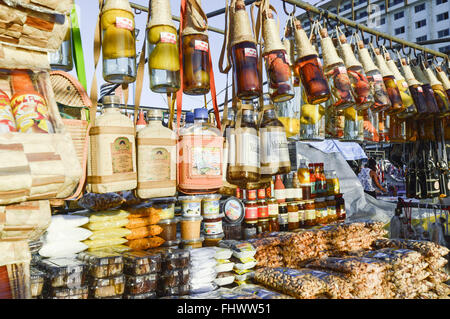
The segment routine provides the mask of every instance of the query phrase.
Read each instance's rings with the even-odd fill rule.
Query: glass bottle
[[[327,192],[327,182],[325,174],[324,165],[324,163],[319,163],[319,170],[318,170],[320,182],[320,188],[321,190],[320,195],[322,196],[326,196]]]
[[[351,107],[343,110],[345,120],[344,129],[344,133],[342,141],[355,142],[361,142],[364,140],[363,131],[364,119],[355,108]]]
[[[295,97],[287,102],[274,103],[276,110],[278,119],[283,125],[286,133],[286,137],[290,140],[297,140],[300,129],[300,117],[301,87],[295,87]]]
[[[306,160],[300,160],[299,167],[297,174],[299,183],[302,190],[302,200],[307,200],[311,198],[311,187],[310,172],[307,165],[306,164]]]
[[[222,187],[222,173],[223,147],[224,143],[221,131],[208,123],[208,111],[204,108],[198,108],[194,110],[195,121],[193,126],[181,129],[178,144],[178,190],[187,194],[200,194],[216,192]]]
[[[246,105],[252,109],[244,109],[242,112],[242,120],[239,119],[239,110],[238,112],[234,132],[235,130],[235,141],[236,145],[235,150],[235,155],[236,159],[235,166],[229,166],[229,182],[245,188],[247,183],[254,182],[258,182],[260,178],[260,162],[259,139],[257,127],[255,121],[254,112],[252,106]]]
[[[379,48],[375,48],[374,51],[377,64],[383,78],[391,104],[391,107],[387,110],[386,110],[388,114],[396,114],[403,111],[404,109],[399,89],[396,82],[393,72],[389,69],[383,56],[381,53]]]
[[[288,230],[290,231],[296,229],[298,229],[300,225],[299,223],[299,219],[298,202],[291,202],[287,204],[288,216]]]
[[[62,70],[68,72],[73,69],[73,63],[72,40],[72,32],[71,21],[69,17],[69,27],[67,31],[66,35],[61,45],[57,51],[49,53],[49,57],[51,68],[54,70]]]
[[[323,71],[322,63],[320,61],[317,52],[311,43],[305,31],[302,29],[300,21],[296,20],[294,22],[294,32],[297,48],[297,59],[295,65],[296,72],[299,74],[301,82],[306,92],[307,100],[312,104],[318,104],[326,101],[330,98],[331,94],[329,86]]]
[[[224,118],[222,122],[222,126],[224,141],[224,145],[222,173],[223,185],[218,193],[225,195],[233,196],[236,192],[236,185],[230,184],[227,180],[228,165],[235,162],[235,141],[234,139],[235,113],[233,109],[228,109],[226,118]]]
[[[288,231],[289,228],[288,223],[288,213],[287,204],[285,203],[280,203],[278,209],[279,207],[279,227],[280,231]]]
[[[293,20],[289,19],[285,27],[285,32],[283,42],[285,48],[288,56],[289,64],[291,68],[291,72],[293,79],[293,83],[294,87],[298,87],[300,83],[300,76],[298,73],[298,69],[295,68],[296,54],[296,46],[293,27],[294,28]]]
[[[284,176],[284,181],[285,191],[286,201],[289,202],[290,202],[294,201],[295,195],[295,190],[293,184],[293,178],[292,174],[287,174],[285,175]]]
[[[324,62],[324,70],[332,92],[331,97],[332,102],[331,106],[338,110],[342,110],[354,106],[356,103],[350,79],[343,60],[338,55],[332,40],[328,35],[328,31],[325,27],[320,30],[321,38],[322,54]]]
[[[346,219],[346,214],[345,201],[343,197],[343,194],[337,194],[335,195],[336,205],[336,213],[338,222],[344,222]]]
[[[151,19],[147,28],[148,58],[148,62],[150,81],[150,90],[156,93],[174,93],[178,91],[180,87],[180,67],[179,48],[177,38],[177,30],[172,21],[170,1],[151,1]]]
[[[435,98],[440,112],[440,116],[443,117],[450,115],[450,104],[444,88],[442,84],[437,78],[435,74],[431,68],[430,67],[426,67],[425,66],[424,73],[429,81],[429,82],[434,93]]]
[[[423,72],[420,66],[421,65],[412,65],[412,70],[415,76],[418,80],[418,81],[422,83],[422,87],[427,107],[427,114],[433,116],[439,113],[439,108],[435,97],[434,92],[429,82],[429,81]]]
[[[292,181],[295,192],[294,200],[296,201],[300,201],[303,199],[302,188],[298,177],[298,173],[295,171],[294,170],[293,177],[293,181]]]
[[[414,117],[421,119],[431,116],[427,108],[427,103],[422,85],[416,78],[411,69],[410,65],[406,63],[406,59],[401,59],[401,64],[404,76],[406,78],[411,96],[417,109],[417,113]]]
[[[388,115],[383,111],[378,113],[378,128],[379,142],[388,142],[389,140],[388,131],[388,127],[386,126],[387,120]]]
[[[336,171],[332,170],[326,170],[325,173],[327,184],[327,194],[328,196],[335,195],[340,193],[340,187],[339,180],[336,174]]]
[[[281,175],[276,175],[274,187],[274,194],[276,199],[279,204],[284,203],[286,200],[286,193],[285,186],[281,178]]]
[[[383,81],[383,78],[379,70],[373,61],[367,48],[364,47],[363,41],[358,41],[358,48],[359,58],[364,68],[365,73],[368,80],[371,86],[375,101],[374,105],[372,107],[372,111],[377,112],[383,111],[389,109],[391,106],[391,102],[388,95],[386,87]]]
[[[314,199],[317,195],[317,179],[315,173],[315,165],[314,163],[310,163],[308,166],[310,175],[311,195],[311,199]]]
[[[278,174],[287,174],[291,171],[288,145],[286,135],[283,125],[277,118],[273,107],[265,107],[265,108],[259,129],[260,141],[260,156],[261,168],[260,173],[262,177],[272,176]]]
[[[135,81],[136,77],[136,50],[135,27],[134,15],[128,0],[107,0],[103,8],[101,16],[102,40],[103,68],[103,77],[105,81],[118,84],[131,83]]]
[[[141,110],[140,110],[138,115],[138,119],[136,123],[136,132],[137,132],[141,130],[147,126],[147,121],[146,123],[144,112]],[[160,116],[162,117],[162,115]],[[162,118],[160,119],[162,120]]]
[[[309,104],[306,96],[305,91],[302,86],[302,103],[300,107],[300,140],[311,141],[320,141],[325,139],[325,107],[321,104]]]
[[[342,110],[338,110],[328,105],[325,109],[325,137],[331,139],[338,139],[338,140],[342,139],[344,135],[345,121],[344,113]]]
[[[306,200],[305,203],[305,226],[309,227],[317,225],[317,221],[315,204],[314,200]]]
[[[342,57],[350,79],[354,94],[356,104],[353,107],[358,111],[367,109],[373,106],[375,102],[374,97],[372,92],[372,88],[367,78],[362,65],[356,58],[351,46],[348,42],[344,34],[341,34],[339,38],[340,42],[340,47],[341,57]]]
[[[447,95],[447,97],[450,101],[450,81],[448,77],[440,66],[436,66],[436,74],[439,80],[442,84]]]
[[[364,141],[367,143],[373,143],[378,141],[378,139],[377,120],[375,119],[375,115],[372,111],[371,109],[368,109],[363,111],[363,119],[364,131],[363,135],[364,137]]]
[[[389,133],[390,141],[394,143],[404,143],[406,140],[406,124],[404,120],[399,119],[395,116],[390,116],[389,119],[390,122],[389,127]]]
[[[318,224],[327,224],[328,220],[328,216],[327,215],[328,213],[326,201],[326,197],[319,197],[315,199],[315,200],[316,220]]]

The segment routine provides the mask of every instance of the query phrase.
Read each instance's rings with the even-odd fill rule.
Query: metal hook
[[[140,15],[142,12],[143,11],[137,8],[133,8],[134,10],[135,15]]]
[[[295,14],[296,10],[296,6],[295,4],[291,5],[293,6],[293,8],[292,12],[289,13],[286,8],[286,1],[281,2],[283,3],[283,9],[286,15],[291,16],[291,15],[293,16]]]

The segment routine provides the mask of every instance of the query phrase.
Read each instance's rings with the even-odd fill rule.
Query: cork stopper
[[[334,65],[342,63],[343,64],[344,62],[339,56],[333,43],[333,41],[328,35],[327,29],[323,27],[320,31],[321,37],[322,35],[321,42],[322,50],[324,65],[325,68]]]
[[[407,64],[406,59],[401,59],[401,65],[403,70],[404,76],[408,84],[408,86],[420,85],[423,84],[419,82],[415,77],[411,69],[410,65]]]
[[[294,22],[295,27],[294,30],[294,34],[297,47],[297,54],[298,58],[301,58],[312,55],[318,55],[316,50],[314,48],[309,39],[309,38],[306,33],[301,26],[301,25],[300,21],[296,20]]]
[[[249,17],[245,7],[245,4],[243,0],[236,0],[235,5],[230,7],[230,47],[243,42],[251,42],[256,43],[252,30]]]
[[[397,81],[404,80],[406,80],[405,79],[398,69],[396,64],[394,60],[391,59],[388,53],[385,54],[386,59],[386,63],[391,72],[395,75],[394,76]]]
[[[263,12],[262,32],[262,36],[264,40],[264,48],[263,55],[273,51],[278,50],[285,50],[285,47],[281,41],[280,34],[279,36],[280,31],[277,22],[273,17],[272,12],[268,11]]]
[[[196,34],[208,35],[207,30],[207,22],[206,17],[203,11],[198,10],[202,10],[201,5],[201,0],[190,0],[196,3],[197,8],[188,2],[186,8],[186,20],[184,28],[182,32],[182,36]]]
[[[102,9],[102,13],[112,9],[123,10],[131,13],[134,15],[133,11],[128,0],[106,0],[106,2]]]
[[[385,60],[381,53],[379,48],[376,48],[374,49],[376,62],[381,74],[383,77],[390,76],[394,76],[393,72],[391,71],[387,65]]]
[[[341,45],[340,44],[341,51],[341,55],[344,61],[344,63],[347,68],[356,67],[361,67],[362,69],[362,65],[361,63],[356,57],[353,51],[351,46],[347,41],[345,35],[341,35],[340,37]]]
[[[424,74],[427,78],[431,86],[439,85],[442,86],[442,84],[437,78],[433,71],[429,66],[427,69],[426,67],[424,71],[423,69]]]
[[[372,71],[378,70],[377,66],[376,66],[371,57],[367,48],[365,48],[363,41],[358,41],[359,55],[360,60],[364,68],[364,70],[366,74]]]
[[[441,82],[445,90],[449,90],[450,88],[450,81],[446,74],[445,73],[440,67],[436,67],[437,75],[438,78]]]
[[[415,65],[417,66],[411,66],[411,68],[417,80],[423,84],[429,84],[429,80],[426,77],[424,73],[419,65]]]
[[[171,11],[170,0],[151,0],[151,19],[147,27],[150,28],[155,26],[162,25],[171,26],[176,29],[175,25],[172,21],[172,16]]]

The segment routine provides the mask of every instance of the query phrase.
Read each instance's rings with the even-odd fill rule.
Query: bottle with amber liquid
[[[320,62],[318,54],[314,47],[311,43],[305,31],[302,29],[300,21],[294,19],[294,34],[297,47],[297,59],[295,65],[295,72],[299,74],[301,82],[306,92],[307,99],[310,104],[319,104],[328,101],[331,95],[331,93],[328,82],[324,74],[322,63]]]
[[[275,179],[274,188],[274,195],[278,203],[278,204],[285,203],[286,201],[286,189],[281,177],[281,175],[276,175]]]
[[[441,82],[437,78],[431,67],[425,66],[423,71],[429,82],[434,93],[435,98],[440,112],[440,117],[444,117],[450,115],[450,104],[444,88]]]
[[[311,187],[310,172],[307,165],[305,160],[301,160],[299,166],[299,168],[297,172],[297,176],[299,181],[300,187],[302,190],[302,200],[306,200],[311,199]]]
[[[410,66],[405,59],[401,59],[401,65],[403,72],[405,78],[407,82],[411,96],[417,109],[417,113],[414,117],[420,119],[426,118],[430,115],[427,108],[427,103],[422,85],[422,83],[417,80]]]
[[[183,93],[190,95],[202,95],[207,94],[210,90],[210,78],[209,49],[209,45],[208,36],[204,34],[192,34],[188,35],[183,35],[182,43],[183,59]]]
[[[435,68],[436,70],[436,74],[439,80],[442,84],[447,95],[447,97],[450,101],[450,80],[443,70],[440,66],[436,66]]]
[[[374,48],[375,58],[377,62],[378,67],[380,71],[387,90],[388,95],[391,102],[391,107],[386,111],[390,114],[396,114],[402,112],[404,109],[399,89],[397,85],[395,77],[392,71],[388,67],[384,58],[379,48]]]
[[[223,177],[223,185],[219,191],[220,194],[232,196],[236,195],[236,185],[230,184],[227,180],[227,176],[228,166],[230,165],[230,161],[235,162],[235,144],[234,139],[235,113],[233,109],[227,109],[227,115],[222,121],[222,127],[224,140],[223,159],[223,165],[222,169]]]
[[[437,115],[440,111],[435,97],[434,92],[428,79],[425,75],[420,65],[418,64],[416,65],[411,65],[412,70],[415,76],[418,80],[418,81],[422,83],[422,87],[427,107],[427,113],[432,116],[433,116]]]
[[[308,166],[309,171],[310,175],[311,194],[311,199],[314,199],[317,195],[317,190],[316,185],[317,181],[315,173],[315,165],[314,163],[310,163]]]

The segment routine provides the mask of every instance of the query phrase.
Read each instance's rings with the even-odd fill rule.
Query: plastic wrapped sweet
[[[30,281],[31,297],[34,298],[39,297],[42,293],[43,288],[44,284],[45,274],[41,271],[37,269],[34,267],[30,267]]]
[[[93,234],[88,238],[92,241],[108,239],[114,239],[123,237],[127,236],[131,234],[131,230],[124,228],[109,228],[107,229],[97,230],[91,233]]]
[[[75,241],[52,241],[54,242],[45,243],[39,251],[39,254],[44,257],[53,258],[57,258],[70,257],[75,255],[89,248],[89,246],[83,243]]]
[[[137,239],[129,241],[128,241],[127,245],[134,250],[146,250],[151,248],[155,248],[161,246],[165,241],[165,240],[157,236],[153,236],[153,237]]]
[[[127,243],[127,239],[119,237],[115,238],[110,238],[94,240],[85,240],[83,243],[87,245],[90,249],[113,246],[114,245],[120,245],[126,243]]]
[[[85,216],[81,215],[53,215],[51,219],[51,222],[48,228],[47,227],[47,232],[59,231],[62,229],[74,228],[82,226],[88,223],[89,222],[89,218]]]
[[[132,251],[123,253],[124,265],[124,273],[128,275],[143,275],[147,274],[160,272],[161,268],[161,255],[143,251]]]
[[[171,288],[179,286],[189,284],[190,274],[188,269],[176,269],[174,270],[167,271],[161,274],[160,275],[159,280],[161,288],[162,287],[169,287]]]
[[[50,259],[43,260],[38,264],[38,268],[43,271],[46,275],[46,280],[49,286],[54,288],[65,287],[69,287],[80,286],[84,284],[86,276],[87,265],[83,262],[73,258],[56,258]]]
[[[118,253],[107,252],[101,251],[96,252],[84,252],[79,254],[77,258],[87,263],[89,268],[88,272],[90,276],[97,278],[104,278],[119,275],[123,273],[124,264],[122,255]]]
[[[156,292],[149,292],[145,293],[136,295],[128,294],[123,295],[123,299],[156,299]]]
[[[229,260],[219,259],[215,261],[217,262],[216,263],[215,270],[217,273],[228,272],[233,270],[235,264]]]
[[[213,282],[217,275],[216,271],[215,271],[214,267],[212,268],[194,269],[190,268],[189,273],[190,278],[189,279],[189,283],[192,285],[198,285],[205,284]]]
[[[207,282],[209,283],[194,284],[190,284],[190,293],[193,294],[200,294],[209,292],[214,290],[218,288],[218,286],[216,283],[212,282]]]
[[[135,295],[144,294],[144,293],[156,291],[157,287],[157,274],[147,274],[140,276],[135,276],[125,275],[126,284],[125,285],[125,292],[128,294]]]
[[[234,269],[240,270],[244,270],[251,269],[255,267],[257,263],[257,260],[253,257],[249,257],[237,258],[233,257],[229,260],[233,262],[234,262]]]
[[[231,284],[234,282],[235,278],[236,277],[234,273],[230,271],[226,272],[224,272],[218,273],[216,278],[214,279],[214,283],[218,285],[219,286],[226,286]]]
[[[125,288],[125,276],[123,275],[113,277],[105,278],[91,278],[89,285],[89,293],[90,297],[95,299],[109,297],[114,297],[123,295]]]
[[[190,258],[190,253],[188,250],[176,249],[168,249],[162,251],[162,267],[163,271],[168,271],[176,269],[181,269],[186,268],[189,266]]]
[[[125,199],[117,193],[109,193],[99,194],[91,193],[87,193],[78,201],[78,205],[86,209],[89,209],[94,211],[98,211],[111,209],[119,207],[124,203],[125,203]]]
[[[89,291],[88,285],[83,285],[83,286],[67,288],[59,288],[49,289],[46,293],[46,298],[51,299],[88,299]]]

